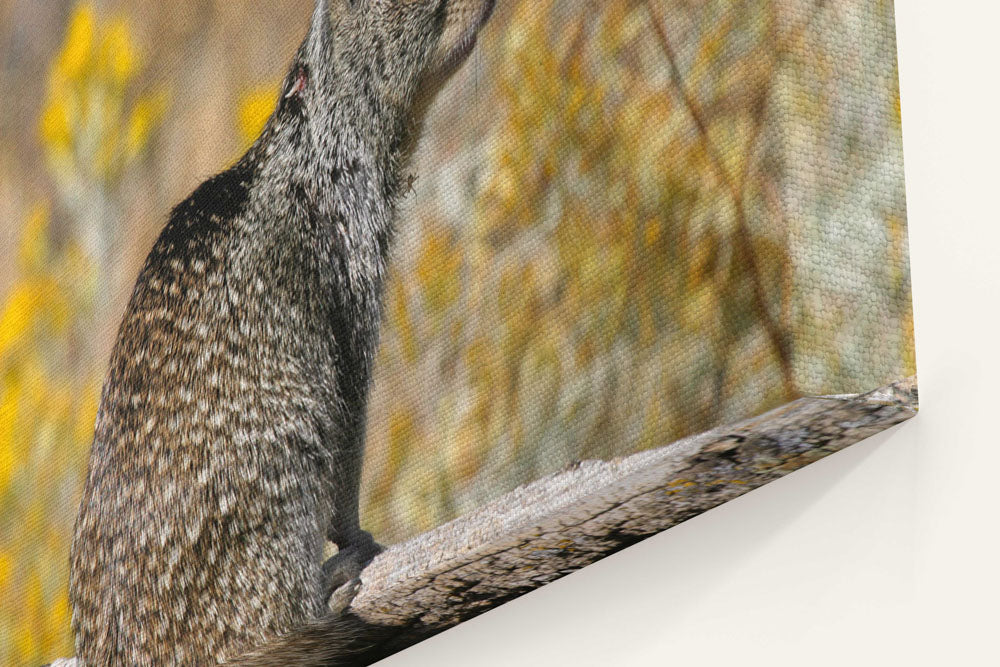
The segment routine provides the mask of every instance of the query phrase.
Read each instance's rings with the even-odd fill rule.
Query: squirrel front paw
[[[383,550],[382,546],[375,542],[371,535],[364,531],[360,531],[355,540],[325,561],[322,567],[325,589],[330,608],[334,609],[339,606],[340,611],[346,607],[354,597],[360,587],[360,575],[364,567]]]

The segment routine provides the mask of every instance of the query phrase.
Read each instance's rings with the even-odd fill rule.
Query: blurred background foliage
[[[915,372],[892,2],[837,0],[510,0],[500,4],[475,53],[435,104],[413,165],[412,191],[404,197],[371,410],[362,521],[384,542],[406,539],[576,459],[624,455],[766,410],[795,395],[863,391]],[[253,140],[273,106],[283,70],[304,30],[313,0],[256,3],[184,0],[154,6],[123,0],[0,0],[0,664],[37,664],[72,651],[66,590],[68,548],[105,364],[132,282],[168,211],[206,177],[230,164]]]

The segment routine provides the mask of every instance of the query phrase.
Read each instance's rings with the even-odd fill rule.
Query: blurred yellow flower
[[[654,246],[661,237],[662,227],[660,220],[654,218],[647,221],[644,228],[644,236],[645,242],[648,247]]]
[[[69,610],[64,591],[50,587],[50,582],[63,582],[66,577],[64,560],[43,558],[41,554],[66,553],[70,528],[62,511],[65,501],[59,493],[37,494],[39,488],[54,490],[77,475],[92,434],[97,402],[97,380],[88,380],[89,372],[78,376],[64,363],[73,344],[69,333],[80,325],[79,314],[86,309],[76,285],[86,279],[91,270],[72,245],[54,257],[48,234],[49,206],[40,203],[26,218],[17,253],[22,276],[0,304],[0,497],[8,498],[18,509],[16,531],[5,525],[7,535],[17,535],[16,540],[0,542],[0,599],[12,601],[10,605],[0,605],[0,635],[11,639],[0,647],[0,664],[34,663],[71,649]]]
[[[131,79],[136,69],[136,55],[129,27],[126,21],[120,17],[113,20],[105,29],[99,50],[98,63],[104,74],[109,80],[118,86],[123,86]]]
[[[8,381],[3,388],[3,392],[0,396],[0,493],[6,493],[18,462],[17,449],[15,442],[15,426],[20,398],[20,393],[15,383]],[[0,585],[0,591],[4,586]]]
[[[152,132],[158,125],[167,107],[167,95],[163,90],[141,96],[136,103],[129,117],[127,124],[125,147],[126,153],[129,158],[137,157],[147,146]]]
[[[38,295],[36,287],[33,283],[20,283],[12,289],[0,313],[0,358],[4,355],[11,347],[23,337],[30,327],[34,320]]]
[[[43,202],[36,205],[29,215],[24,227],[18,249],[18,261],[20,269],[27,273],[33,273],[42,270],[48,258],[48,229],[50,212],[48,204]]]
[[[5,590],[10,580],[13,567],[12,560],[9,554],[4,552],[0,552],[0,591]],[[2,464],[0,464],[0,471],[2,471]]]
[[[432,312],[439,312],[450,305],[459,297],[461,288],[460,274],[463,259],[461,248],[445,229],[428,228],[424,236],[414,272],[427,304]]]
[[[50,89],[49,97],[39,121],[39,130],[44,143],[53,152],[59,155],[66,155],[70,152],[73,141],[73,134],[68,92],[64,86],[56,90]]]
[[[70,19],[64,44],[55,64],[59,74],[68,79],[78,79],[82,77],[91,60],[96,29],[96,19],[93,5],[88,2],[77,6]]]
[[[259,135],[275,107],[278,93],[278,85],[262,85],[245,92],[240,99],[238,109],[238,126],[241,139],[245,146],[249,146]]]
[[[101,382],[89,359],[80,360],[80,340],[87,338],[88,313],[94,309],[99,268],[87,255],[69,225],[57,244],[50,233],[51,206],[47,202],[36,205],[24,218],[17,248],[16,282],[0,300],[0,501],[0,534],[10,537],[0,544],[0,664],[37,664],[72,651],[69,604],[66,594],[67,560],[51,556],[68,553],[73,516],[64,509],[74,501],[66,495],[78,488],[92,436]],[[57,210],[72,214],[81,197],[114,199],[110,189],[128,166],[146,150],[167,106],[167,93],[134,91],[130,87],[139,72],[141,59],[126,18],[102,20],[91,1],[83,1],[72,11],[61,48],[50,63],[47,94],[36,125],[61,202]],[[81,228],[93,222],[83,218],[76,221]]]
[[[140,95],[130,108],[128,87],[140,70],[140,60],[128,21],[122,16],[103,22],[97,18],[92,4],[85,2],[78,5],[72,14],[60,52],[50,66],[47,98],[39,122],[39,132],[54,171],[59,175],[76,173],[103,185],[115,182],[124,167],[144,151],[167,106],[167,95],[162,91]]]
[[[61,639],[60,635],[64,633],[66,628],[70,627],[72,612],[67,589],[62,588],[55,600],[50,603],[49,607],[48,622],[45,628],[45,644],[49,647],[54,647],[58,645],[57,642]]]

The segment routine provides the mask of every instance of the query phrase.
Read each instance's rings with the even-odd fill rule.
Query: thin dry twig
[[[711,139],[702,111],[685,84],[675,52],[661,20],[647,1],[645,5],[657,38],[667,60],[676,89],[695,125],[713,170],[732,200],[736,219],[736,242],[750,274],[754,301],[780,367],[786,397],[792,398],[798,395],[794,375],[790,337],[780,322],[774,317],[769,308],[761,270],[755,249],[744,201],[745,186],[749,178],[751,156],[759,138],[773,85],[767,86],[754,106],[754,126],[746,147],[746,157],[738,183],[725,166],[721,156]],[[817,0],[809,17],[794,29],[775,52],[772,68],[786,55],[789,46],[801,36],[827,0]]]

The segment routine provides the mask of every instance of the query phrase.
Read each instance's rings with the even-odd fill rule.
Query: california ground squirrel
[[[141,271],[121,326],[102,395],[86,483],[72,546],[70,586],[78,661],[86,665],[201,664],[228,661],[239,664],[366,664],[358,655],[344,655],[351,631],[345,619],[329,611],[327,601],[335,587],[352,595],[359,570],[380,548],[357,520],[368,387],[376,344],[396,200],[404,188],[403,168],[430,98],[464,59],[494,7],[489,0],[318,0],[309,30],[284,81],[278,105],[258,140],[232,168],[208,180],[174,210]],[[325,540],[338,544],[338,555],[322,563]]]

